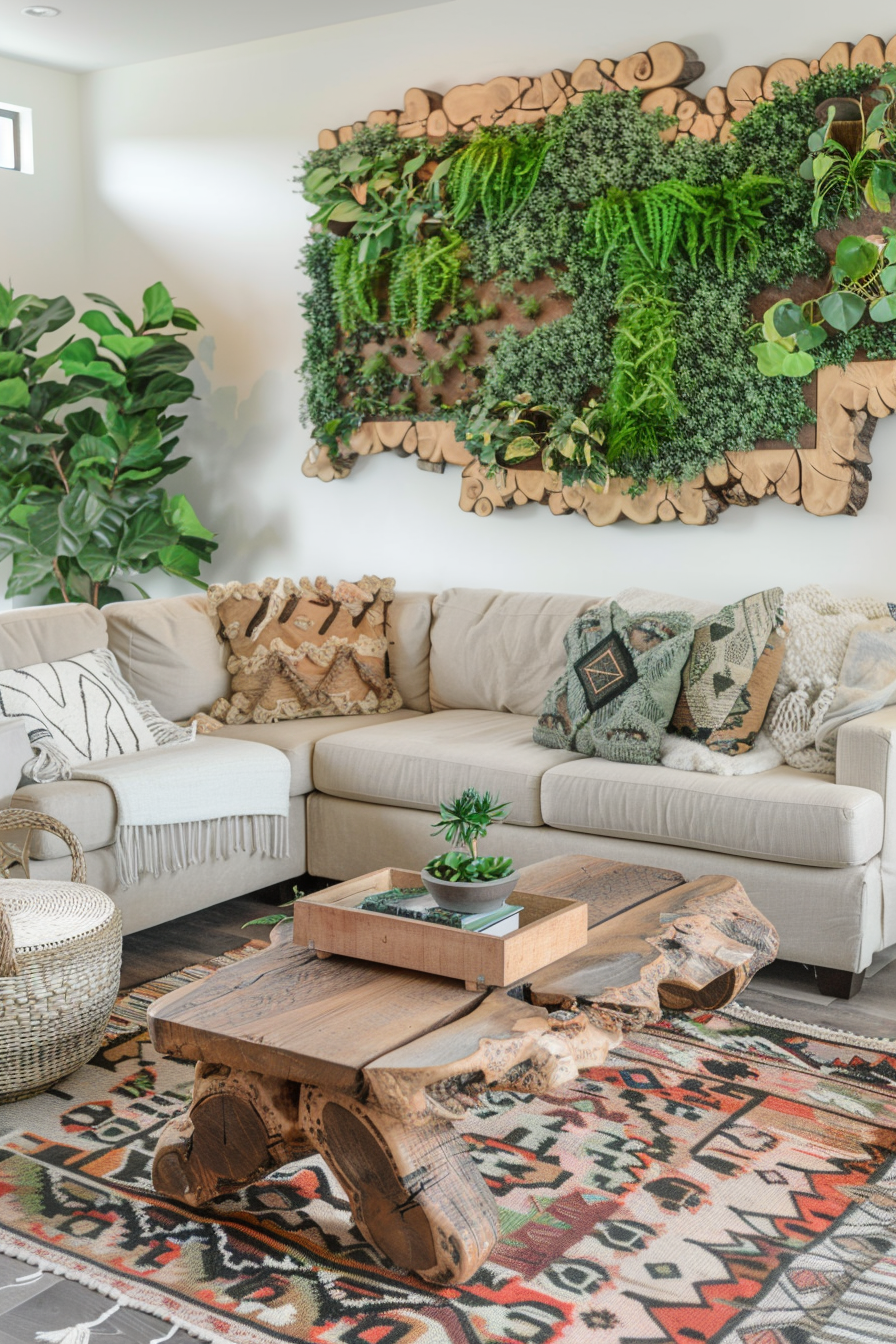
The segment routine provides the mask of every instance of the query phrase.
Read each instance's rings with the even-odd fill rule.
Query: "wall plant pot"
[[[518,873],[514,871],[504,878],[490,881],[452,882],[437,878],[423,870],[421,880],[440,908],[471,914],[487,914],[505,904],[518,883]]]

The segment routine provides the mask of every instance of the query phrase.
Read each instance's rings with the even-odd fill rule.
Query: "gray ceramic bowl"
[[[518,874],[514,871],[504,878],[490,881],[452,882],[437,878],[424,871],[421,875],[422,882],[441,908],[469,914],[486,914],[499,908],[507,902],[518,881]]]

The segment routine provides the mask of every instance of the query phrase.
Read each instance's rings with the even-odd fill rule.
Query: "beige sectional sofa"
[[[854,993],[874,953],[896,942],[896,815],[888,815],[887,798],[896,799],[896,708],[848,724],[839,735],[836,779],[779,767],[761,774],[729,777],[615,763],[536,746],[530,734],[544,694],[564,665],[563,635],[571,620],[600,598],[451,589],[437,595],[399,593],[390,611],[390,661],[405,707],[382,717],[333,718],[226,727],[221,732],[270,744],[286,754],[291,764],[290,859],[276,861],[245,854],[119,890],[114,859],[115,804],[106,785],[76,781],[19,788],[12,801],[55,815],[76,830],[87,852],[88,880],[110,893],[122,909],[126,933],[302,873],[342,880],[385,864],[420,867],[436,850],[430,827],[439,801],[472,784],[512,804],[506,823],[490,832],[489,845],[523,865],[567,851],[676,869],[689,878],[716,871],[735,875],[779,930],[782,956],[842,974],[820,976],[820,986],[832,993]],[[11,668],[110,645],[133,688],[169,718],[181,720],[208,707],[230,685],[225,660],[199,594],[108,606],[23,609],[0,613],[0,666]],[[43,835],[35,841],[33,875],[62,875],[67,869],[60,842]]]

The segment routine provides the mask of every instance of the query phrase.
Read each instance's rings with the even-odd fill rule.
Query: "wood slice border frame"
[[[346,478],[358,457],[389,451],[417,457],[420,468],[443,473],[446,463],[462,467],[460,509],[481,516],[534,502],[546,505],[556,515],[579,513],[598,527],[626,518],[641,524],[679,520],[692,525],[713,524],[730,505],[749,506],[773,495],[816,516],[855,515],[866,503],[871,475],[869,446],[877,421],[896,408],[896,359],[822,368],[817,375],[817,428],[814,448],[781,444],[724,454],[725,459],[676,489],[653,481],[640,495],[630,496],[631,480],[615,477],[601,494],[589,486],[564,487],[557,477],[536,468],[501,469],[491,479],[480,462],[455,438],[453,421],[366,421],[351,437],[348,452],[332,460],[321,445],[312,445],[301,468],[305,476],[323,481]],[[555,69],[536,77],[498,76],[484,83],[457,85],[443,95],[418,88],[407,89],[402,109],[375,109],[363,120],[319,132],[318,147],[328,149],[347,142],[363,127],[392,123],[403,138],[425,135],[434,143],[457,131],[471,133],[481,126],[523,124],[561,113],[591,90],[642,90],[641,109],[675,115],[679,123],[662,134],[670,142],[690,137],[727,143],[733,123],[742,120],[757,104],[773,100],[776,82],[792,88],[811,74],[842,66],[896,64],[896,42],[868,34],[855,44],[836,42],[818,59],[782,58],[767,67],[748,65],[736,69],[725,86],[713,86],[702,99],[686,89],[706,68],[690,47],[663,41],[621,60],[586,58],[571,72]]]

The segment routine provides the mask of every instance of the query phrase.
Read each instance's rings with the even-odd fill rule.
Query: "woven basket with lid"
[[[110,897],[85,883],[86,871],[83,850],[71,830],[53,818],[23,809],[0,810],[0,831],[37,828],[51,832],[67,842],[72,854],[72,881],[10,879],[0,883],[0,1102],[7,1102],[38,1094],[85,1063],[100,1045],[118,989],[121,954],[121,916]]]

